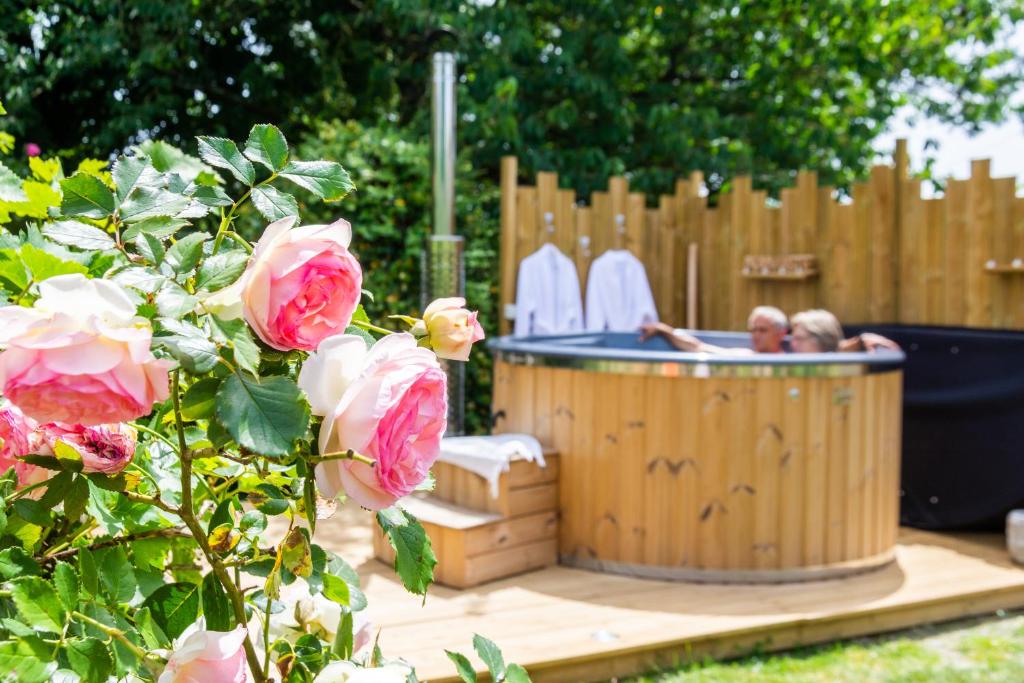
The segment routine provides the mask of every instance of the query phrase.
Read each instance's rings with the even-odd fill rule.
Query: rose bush
[[[226,139],[200,137],[198,159],[161,142],[147,141],[112,163],[84,162],[68,177],[57,160],[33,158],[30,178],[20,178],[0,163],[0,671],[0,679],[162,682],[416,680],[409,666],[371,646],[358,575],[343,559],[316,542],[317,531],[345,499],[376,511],[377,522],[396,547],[396,569],[406,589],[422,595],[431,583],[434,558],[422,527],[393,503],[428,483],[447,415],[445,376],[434,352],[408,333],[392,333],[369,322],[361,306],[362,269],[349,248],[352,227],[340,218],[327,225],[299,225],[299,199],[339,201],[353,188],[348,174],[337,162],[295,160],[283,134],[271,125],[257,125],[242,146]],[[409,317],[411,328],[431,330],[429,340],[454,358],[479,338],[472,315],[446,306],[425,323]],[[493,644],[482,640],[476,645],[496,680],[527,681],[522,668],[495,664]],[[253,245],[234,230],[239,214],[255,210],[269,226]],[[463,675],[472,668],[462,656],[450,653]]]

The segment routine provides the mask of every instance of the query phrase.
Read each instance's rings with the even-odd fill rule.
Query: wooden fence
[[[538,172],[535,186],[519,186],[517,158],[504,157],[501,169],[501,333],[509,333],[518,263],[546,242],[553,242],[575,262],[584,294],[590,262],[608,249],[629,249],[644,262],[661,319],[678,326],[686,323],[687,252],[691,244],[697,245],[698,326],[705,329],[744,329],[749,309],[758,304],[776,305],[791,314],[811,307],[829,308],[844,322],[889,322],[1014,329],[1024,329],[1024,198],[1016,197],[1015,178],[990,178],[990,161],[973,161],[970,179],[949,181],[943,198],[921,199],[920,181],[907,178],[906,143],[898,141],[892,166],[873,166],[868,178],[852,187],[852,201],[838,202],[833,188],[818,185],[816,172],[799,171],[794,187],[783,189],[780,202],[770,205],[765,192],[752,189],[751,178],[740,175],[712,208],[701,194],[703,176],[698,171],[677,182],[674,194],[659,196],[656,208],[648,208],[644,194],[630,192],[626,177],[610,177],[607,192],[593,192],[588,206],[579,205],[574,191],[559,189],[556,173]]]

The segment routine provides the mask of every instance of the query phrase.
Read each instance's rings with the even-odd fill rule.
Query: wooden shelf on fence
[[[817,256],[810,254],[790,254],[788,255],[748,255],[744,257],[741,274],[745,279],[781,281],[804,281],[819,276]]]
[[[985,266],[985,271],[992,274],[1024,274],[1024,260],[1020,259],[1015,259],[1008,263],[998,263],[994,261],[989,261]]]

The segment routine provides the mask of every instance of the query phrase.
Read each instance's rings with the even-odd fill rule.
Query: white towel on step
[[[490,436],[446,437],[442,439],[439,460],[472,472],[488,481],[492,498],[498,498],[498,485],[501,474],[509,471],[510,463],[513,459],[521,459],[537,463],[541,467],[545,467],[542,447],[539,441],[531,435],[519,433],[510,433]]]

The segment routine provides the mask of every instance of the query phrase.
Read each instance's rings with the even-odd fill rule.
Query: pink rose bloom
[[[27,415],[39,421],[91,425],[128,421],[149,413],[155,402],[165,400],[169,396],[168,370],[172,363],[154,358],[150,348],[152,329],[148,320],[135,316],[135,306],[118,284],[105,280],[90,280],[79,273],[51,278],[39,284],[40,297],[33,308],[10,306],[0,308],[0,347],[6,347],[0,355],[0,384],[3,394]]]
[[[0,475],[13,466],[18,479],[19,488],[46,480],[51,475],[49,470],[18,460],[19,457],[40,451],[40,444],[36,430],[37,426],[34,420],[25,416],[17,407],[10,405],[0,406]]]
[[[119,423],[89,427],[81,425],[68,425],[49,423],[41,427],[43,438],[48,450],[53,451],[58,441],[68,445],[78,453],[83,463],[83,471],[87,473],[103,473],[109,475],[114,475],[122,471],[131,461],[135,453],[137,440],[137,431],[131,426]]]
[[[362,284],[362,273],[359,263],[348,250],[351,239],[351,226],[346,220],[339,220],[329,225],[313,225],[291,229],[297,218],[288,216],[269,225],[256,246],[249,264],[241,279],[241,296],[244,318],[264,342],[278,350],[314,350],[323,339],[345,331],[359,302]]]
[[[157,683],[245,683],[250,680],[243,644],[246,634],[246,629],[240,626],[229,632],[222,632],[194,629],[171,654],[165,669],[159,678]]]
[[[27,143],[25,146],[25,152],[26,156],[31,157],[36,157],[41,154],[41,150],[40,146],[35,143]]]
[[[473,344],[485,338],[483,329],[477,320],[477,312],[471,312],[465,308],[465,299],[458,297],[436,299],[425,310],[423,316],[423,325],[431,347],[439,357],[452,360],[467,361]]]
[[[375,466],[349,460],[327,461],[316,466],[317,486],[325,497],[335,498],[342,490],[363,507],[376,510],[386,508],[415,489],[425,478],[439,454],[440,440],[446,428],[447,404],[446,377],[430,349],[419,347],[411,334],[390,334],[368,349],[362,338],[354,335],[338,335],[325,340],[303,365],[298,383],[307,393],[314,413],[325,417],[319,436],[319,450],[323,454],[351,449],[374,460]]]

